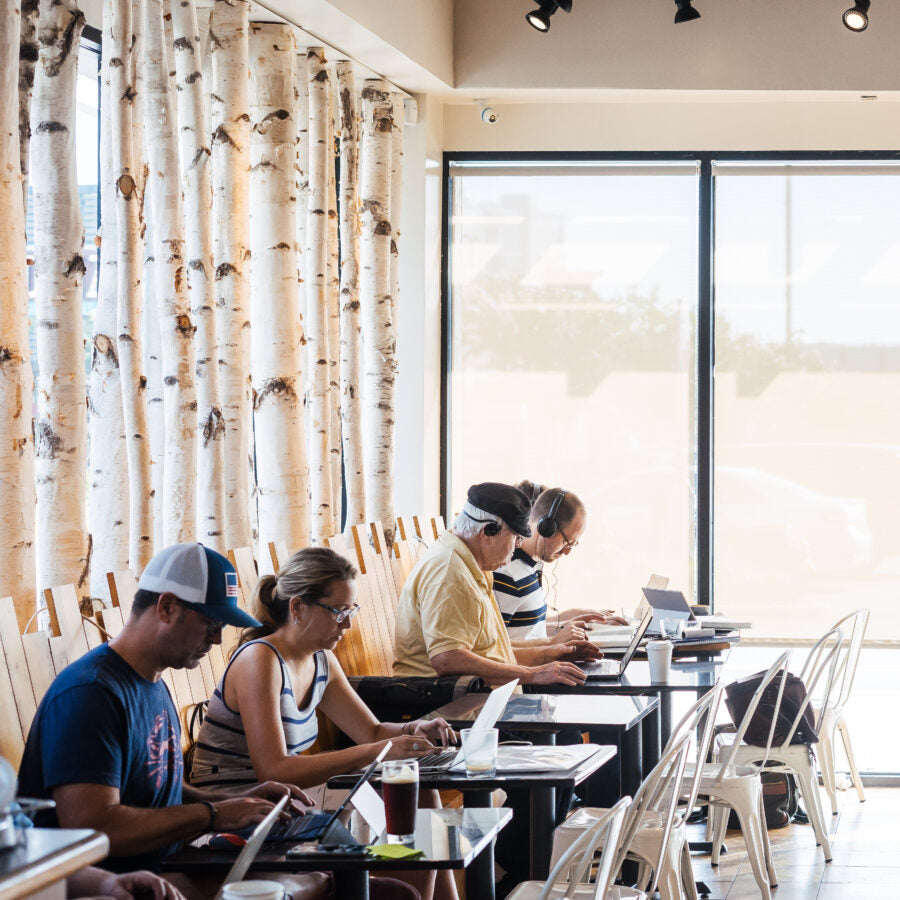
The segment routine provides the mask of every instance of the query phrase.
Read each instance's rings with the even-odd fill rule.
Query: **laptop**
[[[305,813],[292,817],[291,822],[281,823],[267,829],[263,840],[272,841],[310,841],[318,839],[320,846],[328,847],[357,844],[355,840],[339,819],[340,815],[363,785],[368,782],[392,746],[389,741],[375,759],[363,772],[337,808],[332,812]],[[255,829],[248,840],[252,840],[257,831]]]
[[[628,625],[610,625],[592,624],[589,628],[591,641],[600,648],[607,649],[617,649],[621,647],[625,647],[632,633],[632,627]],[[649,576],[646,587],[656,589],[663,589],[667,587],[669,581],[669,577],[653,573]],[[636,614],[641,617],[648,606],[646,599],[642,592]]]
[[[648,629],[653,618],[653,612],[647,608],[625,652],[620,660],[601,660],[593,662],[579,664],[580,668],[586,673],[588,682],[597,681],[616,681],[621,679],[640,645],[643,638]]]
[[[660,620],[665,619],[676,619],[684,622],[683,637],[674,639],[674,643],[687,643],[707,641],[715,636],[715,629],[711,627],[700,627],[696,620],[688,602],[681,591],[644,588],[643,592],[648,604],[653,613],[653,618],[648,634],[660,634]]]
[[[475,730],[488,730],[494,728],[518,683],[518,679],[515,679],[491,691],[471,727]],[[464,761],[463,749],[460,747],[434,752],[418,759],[420,773],[432,773],[446,771],[455,765]]]
[[[232,883],[241,881],[253,862],[288,800],[288,796],[284,796],[261,822],[256,825],[225,878],[214,900],[222,900],[225,887]]]

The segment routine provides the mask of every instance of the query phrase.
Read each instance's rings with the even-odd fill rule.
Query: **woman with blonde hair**
[[[220,790],[239,789],[260,781],[277,780],[306,788],[322,785],[331,777],[355,770],[373,761],[388,740],[393,744],[386,759],[416,758],[454,740],[454,733],[443,719],[380,723],[354,692],[333,653],[359,608],[355,601],[355,566],[328,548],[314,547],[298,551],[284,564],[278,574],[261,577],[254,598],[254,614],[263,627],[244,630],[240,643],[210,700],[196,744],[191,773],[191,786]],[[318,737],[317,709],[356,744],[341,750],[306,753]],[[455,885],[449,872],[439,873],[434,896],[441,898],[456,897]],[[435,873],[420,873],[428,878],[409,877],[428,898]],[[422,799],[439,806],[431,792],[422,792]]]

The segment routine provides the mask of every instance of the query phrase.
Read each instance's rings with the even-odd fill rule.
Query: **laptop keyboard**
[[[302,815],[295,816],[288,822],[276,822],[266,837],[266,841],[307,840],[315,840],[320,836],[332,816],[330,813],[307,813]],[[248,826],[234,833],[249,838],[256,826]]]
[[[444,767],[452,763],[455,759],[458,752],[458,747],[446,750],[433,752],[417,759],[420,770],[426,768]]]

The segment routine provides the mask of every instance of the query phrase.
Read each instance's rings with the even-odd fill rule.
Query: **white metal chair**
[[[820,720],[818,758],[823,784],[830,801],[833,816],[838,813],[836,784],[835,731],[840,733],[849,766],[850,776],[860,802],[866,801],[863,786],[854,756],[844,712],[853,686],[861,650],[870,615],[869,609],[859,609],[838,621],[832,628],[842,630],[845,636],[838,671],[836,688],[829,703],[823,707],[821,701],[814,700],[813,705],[816,715]]]
[[[791,773],[795,775],[817,842],[822,848],[825,861],[830,863],[832,855],[819,794],[817,773],[811,743],[791,743],[814,691],[823,677],[823,707],[827,708],[835,678],[843,635],[841,629],[832,629],[822,636],[813,647],[805,663],[800,676],[806,686],[807,699],[801,704],[788,730],[785,740],[778,746],[770,746],[766,751],[760,771]],[[760,747],[735,742],[733,754],[727,744],[719,749],[719,754],[727,753],[736,764],[751,763],[760,758]],[[725,823],[719,825],[718,841],[723,836]],[[769,744],[772,740],[774,722],[770,731]],[[815,726],[817,733],[821,722],[816,722]]]
[[[631,797],[625,797],[618,801],[615,806],[607,810],[569,846],[556,863],[545,882],[531,881],[521,882],[508,896],[508,900],[548,900],[558,898],[585,900],[608,900],[610,887],[615,873],[614,866],[620,846],[620,838],[627,812],[631,804]],[[597,847],[602,847],[602,854],[593,884],[588,883]],[[621,899],[643,900],[646,896],[643,892],[632,890],[630,894],[622,894]]]
[[[691,736],[686,734],[668,745],[660,760],[638,789],[627,817],[613,871],[617,873],[627,857],[639,861],[637,888],[650,896],[658,889],[662,900],[680,900],[681,894],[679,875],[682,846],[671,841],[673,827],[681,818],[678,814],[678,803]],[[555,830],[552,862],[557,863],[570,848],[609,811],[602,808],[583,807],[577,810]],[[614,887],[607,893],[610,899],[624,900],[635,895]]]
[[[771,900],[771,888],[778,884],[765,824],[762,800],[761,763],[736,764],[736,754],[764,693],[780,673],[786,675],[791,654],[788,650],[779,656],[764,674],[734,735],[734,739],[723,759],[718,762],[704,764],[701,769],[698,793],[709,800],[708,829],[712,844],[711,864],[718,867],[721,847],[729,812],[733,809],[738,816],[753,874],[764,900]],[[769,731],[767,747],[756,749],[756,757],[767,757],[774,732],[774,722],[780,709],[784,680],[782,676],[774,707],[773,726]]]

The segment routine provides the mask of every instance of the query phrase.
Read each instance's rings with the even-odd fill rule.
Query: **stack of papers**
[[[728,618],[722,615],[711,615],[709,616],[700,616],[696,617],[698,623],[705,628],[713,628],[717,631],[722,632],[735,630],[748,629],[752,627],[752,622],[748,621]]]

